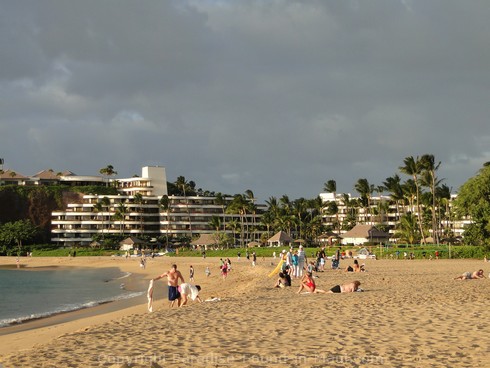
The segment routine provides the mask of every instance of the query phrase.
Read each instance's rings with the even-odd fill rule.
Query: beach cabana
[[[283,231],[279,231],[269,239],[268,239],[267,243],[272,247],[273,246],[277,246],[277,247],[281,246],[288,245],[293,242],[293,240],[288,234]]]
[[[213,234],[200,234],[200,237],[194,241],[190,243],[202,249],[203,249],[207,250],[208,246],[212,245],[216,245],[219,243],[216,236]]]
[[[342,239],[341,244],[348,244],[361,245],[368,242],[373,243],[380,243],[388,241],[390,237],[390,234],[385,232],[378,229],[374,225],[358,224],[353,228],[349,231],[345,233],[341,236]]]
[[[340,239],[340,236],[336,233],[330,231],[330,232],[323,233],[318,237],[318,241],[322,244],[327,243],[328,245],[332,245],[332,244]]]
[[[119,242],[120,248],[120,250],[125,251],[131,250],[140,246],[146,244],[146,242],[142,240],[131,236]]]

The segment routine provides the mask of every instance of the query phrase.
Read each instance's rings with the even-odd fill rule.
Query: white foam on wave
[[[144,292],[129,292],[124,294],[115,296],[111,298],[77,304],[68,304],[60,306],[52,311],[42,313],[34,314],[27,315],[14,318],[9,318],[0,320],[0,327],[5,327],[17,324],[20,324],[29,321],[49,317],[58,314],[62,313],[69,312],[92,307],[102,304],[115,301],[124,300],[130,299],[144,294]]]

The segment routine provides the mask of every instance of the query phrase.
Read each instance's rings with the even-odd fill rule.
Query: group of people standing
[[[296,251],[292,246],[289,251],[283,250],[281,254],[282,260],[282,267],[279,273],[278,278],[274,286],[278,288],[284,288],[292,285],[292,279],[301,279],[298,293],[305,291],[312,293],[334,293],[347,292],[362,291],[359,287],[361,283],[357,280],[343,285],[336,285],[327,291],[323,290],[317,288],[313,275],[313,271],[323,271],[325,263],[326,256],[324,247],[316,253],[316,262],[312,260],[309,264],[302,245]],[[339,261],[340,257],[340,248],[335,256]]]
[[[295,278],[299,278],[303,277],[303,272],[306,267],[307,263],[307,257],[302,245],[300,245],[297,251],[292,247],[287,251],[283,250],[281,255],[282,257],[283,263],[281,272],[287,274],[291,277]]]

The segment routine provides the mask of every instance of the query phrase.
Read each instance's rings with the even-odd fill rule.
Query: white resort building
[[[164,167],[143,167],[141,177],[135,177],[127,179],[111,179],[109,183],[117,188],[119,195],[83,195],[80,200],[69,204],[65,210],[52,212],[51,229],[52,241],[64,246],[86,246],[91,244],[94,236],[98,234],[117,234],[137,237],[142,236],[153,238],[157,238],[161,236],[187,236],[191,238],[201,234],[207,234],[217,232],[210,224],[213,217],[218,217],[222,224],[244,220],[250,224],[259,222],[260,214],[256,213],[245,214],[245,219],[240,219],[238,214],[231,214],[223,213],[224,206],[232,201],[234,197],[223,197],[225,204],[218,204],[215,197],[191,196],[168,196],[166,174]],[[240,236],[240,230],[227,229],[222,225],[222,231],[234,236]],[[160,201],[164,195],[168,197],[168,204],[166,209]],[[234,238],[237,245],[241,243],[241,239]]]

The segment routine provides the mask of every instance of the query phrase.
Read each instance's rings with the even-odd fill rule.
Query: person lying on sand
[[[485,278],[484,274],[482,273],[485,272],[481,269],[477,271],[475,271],[472,273],[468,272],[464,272],[463,274],[459,276],[454,278],[454,280],[459,280],[476,279]]]
[[[329,293],[343,293],[350,292],[363,291],[359,287],[361,283],[357,280],[343,285],[337,285],[333,287],[329,290]]]

